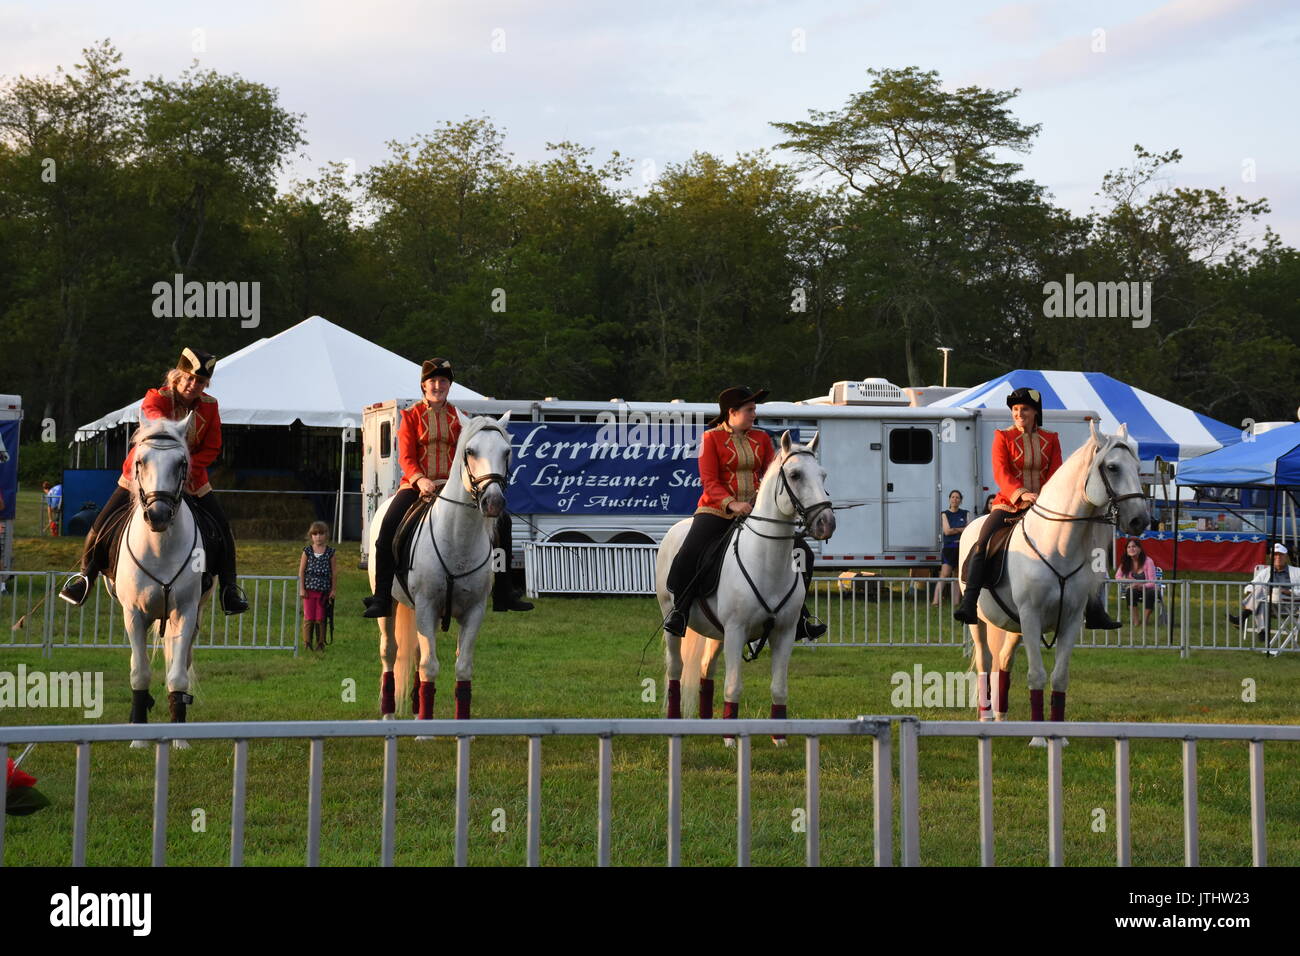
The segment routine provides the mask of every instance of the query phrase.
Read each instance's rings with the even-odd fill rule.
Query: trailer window
[[[919,428],[897,428],[890,431],[889,442],[889,455],[891,463],[904,464],[929,464],[933,458],[933,436],[931,430]]]
[[[381,458],[385,459],[391,456],[391,423],[387,422],[382,422],[380,428],[380,445],[379,454]]]

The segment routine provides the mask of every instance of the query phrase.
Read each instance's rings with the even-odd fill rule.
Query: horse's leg
[[[189,692],[190,687],[189,670],[192,659],[192,646],[198,630],[198,614],[188,615],[177,609],[172,611],[166,626],[165,645],[167,661],[167,682],[170,717],[173,723],[186,723],[187,707],[193,699]],[[177,749],[189,749],[189,744],[184,739],[173,739],[173,747]]]
[[[486,601],[479,601],[470,607],[459,620],[459,628],[455,667],[456,682],[454,691],[456,720],[471,719],[471,688],[474,654],[477,634],[486,610]]]
[[[713,715],[714,693],[714,676],[717,660],[723,647],[723,642],[710,638],[705,638],[705,645],[701,663],[701,675],[699,697],[699,719],[712,719]]]
[[[130,685],[132,689],[132,703],[129,719],[131,723],[148,724],[148,713],[155,703],[149,692],[151,680],[151,669],[146,644],[150,624],[141,611],[129,605],[124,605],[124,625],[130,641],[131,653]],[[131,742],[131,748],[145,748],[150,744],[142,739]]]
[[[1015,651],[1021,638],[1017,633],[998,629],[997,640],[990,644],[993,662],[990,677],[991,694],[999,701],[998,706],[994,708],[996,719],[1005,720],[1009,709],[1012,669]]]
[[[666,718],[677,719],[681,717],[680,693],[680,683],[683,671],[682,638],[672,634],[664,630],[666,667],[665,672]]]
[[[788,668],[794,644],[794,635],[792,630],[788,635],[783,635],[772,641],[771,645],[772,671],[771,691],[772,701],[770,715],[771,719],[786,719],[788,715],[787,707],[788,699]],[[784,747],[788,744],[784,735],[773,735],[772,740],[777,747]]]
[[[734,616],[728,615],[724,636],[725,671],[723,719],[734,719],[738,717],[739,703],[743,682],[741,669],[742,657],[742,648],[745,642],[746,632],[735,623]],[[724,741],[729,748],[735,746],[734,736],[725,736]]]
[[[1047,673],[1043,663],[1042,646],[1042,627],[1035,608],[1021,606],[1022,635],[1028,660],[1028,681],[1031,710],[1030,719],[1034,721],[1044,721],[1043,698],[1044,690],[1047,680]],[[1030,742],[1031,746],[1040,747],[1046,745],[1043,737],[1035,737]]]
[[[981,620],[978,624],[968,625],[972,639],[972,663],[977,673],[977,716],[980,721],[993,721],[993,712],[989,679],[992,657],[988,644],[987,625]]]
[[[415,672],[419,681],[417,719],[425,720],[433,718],[436,689],[436,679],[439,669],[439,664],[436,653],[436,637],[439,621],[436,611],[436,606],[433,602],[417,600],[415,614],[416,628],[419,647],[419,661]]]
[[[380,634],[381,677],[380,698],[380,709],[381,719],[394,719],[396,707],[395,700],[395,679],[394,670],[397,659],[398,650],[395,632],[394,614],[377,620]]]
[[[1050,702],[1050,719],[1055,722],[1064,722],[1066,692],[1069,680],[1069,668],[1072,651],[1082,626],[1081,619],[1076,617],[1063,631],[1057,640],[1054,665],[1051,677],[1052,690]]]

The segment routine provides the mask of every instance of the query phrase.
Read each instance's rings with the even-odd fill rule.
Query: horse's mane
[[[510,434],[499,421],[488,416],[467,416],[468,424],[462,428],[460,433],[455,451],[455,460],[459,461],[466,445],[469,440],[484,430],[493,430],[499,432],[509,444],[510,440]]]
[[[189,451],[185,430],[181,428],[181,423],[165,418],[157,418],[141,422],[132,435],[130,441],[133,446],[152,441],[174,444],[180,447],[184,452],[188,461]]]
[[[769,486],[775,489],[775,485],[771,479],[775,478],[784,460],[779,442],[774,441],[774,454],[773,459],[769,464],[762,477],[759,484],[759,492],[754,504],[757,505],[758,500]],[[805,450],[807,447],[792,440],[790,449],[791,453],[801,450]],[[775,498],[775,490],[770,493]]]

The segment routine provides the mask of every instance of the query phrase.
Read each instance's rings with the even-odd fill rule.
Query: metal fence
[[[1110,614],[1125,625],[1116,631],[1083,631],[1076,647],[1172,649],[1185,656],[1193,650],[1253,650],[1272,653],[1297,651],[1300,601],[1293,598],[1287,585],[1264,584],[1271,594],[1266,613],[1253,617],[1242,610],[1245,582],[1182,580],[1161,581],[1150,593],[1154,604],[1148,612],[1145,595],[1139,591],[1130,604],[1131,583],[1106,580],[1105,597]],[[967,639],[966,627],[952,619],[954,585],[947,579],[876,576],[850,578],[815,577],[808,598],[810,610],[829,626],[827,636],[817,646],[891,647],[961,647]]]
[[[1184,861],[1186,866],[1199,866],[1197,755],[1197,740],[1238,740],[1249,743],[1249,759],[1252,859],[1255,866],[1267,866],[1263,741],[1300,741],[1300,727],[1269,725],[999,722],[921,721],[905,716],[900,719],[899,753],[902,863],[906,866],[920,866],[919,762],[918,743],[920,737],[972,737],[978,740],[981,866],[994,865],[992,737],[1047,737],[1049,865],[1064,865],[1062,752],[1064,737],[1113,739],[1115,743],[1116,857],[1118,866],[1131,866],[1129,741],[1133,739],[1169,739],[1182,740]]]
[[[380,862],[386,867],[394,864],[398,737],[454,737],[456,741],[454,861],[457,866],[468,865],[471,748],[474,737],[519,737],[527,743],[527,866],[540,865],[542,739],[547,736],[574,735],[597,739],[598,795],[595,863],[603,867],[611,864],[613,739],[625,736],[651,736],[667,738],[667,865],[680,866],[682,822],[682,739],[688,736],[736,736],[737,864],[750,864],[751,737],[775,734],[805,736],[806,864],[820,863],[820,737],[829,736],[871,737],[873,752],[873,861],[876,866],[893,865],[892,723],[899,723],[900,848],[903,866],[920,866],[920,737],[973,737],[978,745],[981,865],[994,865],[992,737],[1047,738],[1049,864],[1064,865],[1062,736],[1115,740],[1116,861],[1119,866],[1131,865],[1131,828],[1129,742],[1134,739],[1182,740],[1184,864],[1199,865],[1197,746],[1198,740],[1239,740],[1248,743],[1252,855],[1254,866],[1267,865],[1264,741],[1300,741],[1300,727],[1264,725],[922,721],[912,717],[860,717],[855,720],[527,720],[346,721],[0,727],[0,764],[14,745],[25,743],[69,743],[77,745],[71,862],[75,866],[86,865],[91,749],[94,743],[152,740],[155,744],[152,864],[165,866],[171,738],[233,741],[233,765],[230,864],[243,865],[249,740],[302,739],[310,740],[305,862],[319,866],[326,739],[382,738],[384,749]],[[4,857],[4,795],[0,792],[0,865]]]
[[[67,573],[52,571],[10,572],[5,592],[0,593],[0,619],[10,624],[0,634],[0,648],[40,647],[48,657],[55,648],[129,648],[120,606],[98,582],[84,605],[76,608],[57,597]],[[297,598],[296,576],[240,575],[239,582],[249,598],[250,609],[242,615],[224,616],[214,593],[208,602],[195,646],[199,648],[239,648],[288,651],[297,654],[301,606]]]
[[[532,598],[544,593],[575,593],[645,595],[655,595],[655,564],[659,546],[651,544],[594,544],[526,542],[524,546],[526,592]]]
[[[680,866],[682,819],[682,739],[687,736],[735,735],[737,753],[737,865],[750,863],[751,737],[775,734],[805,736],[806,861],[811,867],[820,863],[820,738],[827,735],[873,738],[874,862],[877,866],[893,865],[891,727],[888,718],[859,718],[855,720],[726,720],[648,720],[484,720],[264,722],[241,723],[0,727],[0,765],[12,745],[24,743],[73,743],[77,747],[71,865],[86,864],[91,747],[94,743],[151,740],[155,742],[152,865],[165,866],[169,778],[170,739],[234,741],[230,865],[243,864],[249,739],[306,739],[310,741],[306,850],[307,866],[319,865],[325,739],[382,738],[384,750],[380,863],[390,867],[394,863],[398,737],[456,737],[454,865],[468,865],[471,742],[474,737],[519,737],[527,739],[527,866],[540,863],[542,738],[547,736],[574,735],[596,738],[598,745],[598,810],[596,824],[596,865],[610,866],[613,738],[621,736],[659,736],[667,738],[667,865]],[[0,794],[0,859],[3,863],[4,813]]]

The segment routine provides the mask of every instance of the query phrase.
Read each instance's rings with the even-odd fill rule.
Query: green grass
[[[476,651],[474,717],[656,717],[661,704],[642,702],[642,679],[662,679],[661,650],[654,602],[643,598],[543,599],[532,613],[488,614]],[[1074,656],[1068,715],[1073,720],[1256,723],[1294,723],[1300,688],[1300,660],[1234,652],[1196,652],[1186,661],[1167,651],[1087,649]],[[375,626],[359,617],[365,582],[348,544],[343,548],[336,642],[323,656],[205,649],[195,657],[200,681],[192,721],[374,718],[379,668]],[[907,713],[926,719],[971,719],[969,710],[894,708],[890,702],[895,671],[963,671],[966,661],[952,648],[798,649],[791,666],[791,717],[851,718],[859,714]],[[254,742],[249,745],[245,862],[250,865],[297,865],[305,861],[308,742]],[[93,747],[87,861],[92,865],[145,865],[149,862],[153,752],[130,750],[124,742]],[[232,745],[199,741],[188,751],[172,751],[167,862],[173,865],[222,865],[228,860]],[[327,865],[375,865],[380,857],[381,741],[326,742],[321,859]],[[927,865],[978,864],[978,800],[975,741],[926,739],[921,742],[921,855]],[[453,861],[455,747],[451,741],[399,741],[397,864],[448,865]],[[474,865],[520,865],[526,857],[526,745],[524,740],[480,738],[472,744],[470,862]],[[542,863],[591,866],[596,859],[597,741],[550,737],[543,744]],[[666,857],[666,741],[660,738],[614,739],[612,862],[618,865],[661,865]],[[711,738],[686,740],[684,752],[683,863],[710,867],[735,863],[735,754]],[[822,742],[821,852],[824,865],[869,865],[872,853],[871,741],[827,737]],[[1000,865],[1041,865],[1047,861],[1046,756],[1018,740],[994,741],[996,853]],[[1133,861],[1140,865],[1178,865],[1182,862],[1181,757],[1177,740],[1131,743]],[[1114,860],[1113,743],[1075,738],[1064,753],[1066,861],[1071,864],[1110,865]],[[1201,860],[1204,865],[1250,865],[1247,748],[1244,742],[1202,742],[1199,747]],[[797,737],[785,751],[754,740],[752,788],[752,863],[795,866],[803,861],[804,835],[792,829],[793,811],[803,806],[803,748]],[[8,818],[4,862],[9,865],[65,865],[70,862],[75,751],[73,745],[39,745],[25,763],[53,804],[30,818]],[[1300,749],[1290,743],[1266,745],[1269,862],[1300,865]],[[61,649],[46,661],[35,651],[1,650],[0,667],[104,672],[107,724],[124,720],[129,706],[128,655],[123,650]],[[241,568],[254,573],[294,573],[298,543],[241,541]],[[18,568],[66,567],[75,559],[78,541],[33,538],[15,545]],[[741,717],[767,716],[769,668],[767,656],[746,667]],[[7,726],[83,722],[79,711],[8,709],[0,718]],[[453,646],[442,639],[437,716],[450,716]],[[1011,717],[1028,717],[1022,654],[1013,681]],[[155,719],[166,720],[160,660],[154,670]],[[1241,702],[1244,678],[1257,681],[1258,702]],[[1094,832],[1095,808],[1105,811],[1105,832]],[[357,702],[343,700],[347,681],[355,681]],[[206,829],[196,833],[194,810],[204,811]]]

